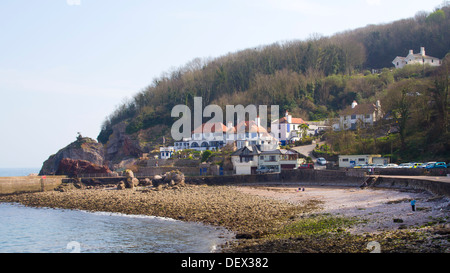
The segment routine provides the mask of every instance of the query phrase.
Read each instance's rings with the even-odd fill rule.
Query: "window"
[[[356,115],[351,115],[351,119],[354,120],[356,119]]]
[[[365,159],[363,158],[358,158],[358,161],[361,162],[365,162]]]
[[[264,156],[260,156],[260,160],[264,160]]]
[[[348,162],[350,160],[347,158],[342,159],[343,162]]]
[[[276,157],[274,156],[270,156],[269,159],[269,161],[276,161]]]
[[[368,119],[372,116],[370,114],[366,114],[365,117],[367,119]]]

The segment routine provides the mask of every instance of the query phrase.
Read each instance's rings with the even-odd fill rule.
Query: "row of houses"
[[[257,145],[260,150],[265,151],[273,150],[285,145],[299,140],[305,135],[314,135],[330,127],[322,123],[307,122],[300,118],[294,118],[287,110],[285,116],[272,122],[269,129],[262,125],[259,116],[255,120],[243,121],[238,122],[234,127],[232,122],[228,122],[227,126],[220,122],[214,123],[205,123],[193,130],[190,138],[184,138],[180,141],[174,142],[173,150],[176,151],[187,149],[191,149],[199,151],[210,150],[219,150],[226,145],[231,143],[238,149],[251,145]]]

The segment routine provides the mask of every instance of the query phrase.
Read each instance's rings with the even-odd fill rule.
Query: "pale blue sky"
[[[322,0],[225,0],[221,1],[191,0],[178,1],[174,0],[155,1],[151,0],[0,0],[0,167],[41,167],[44,160],[74,140],[78,131],[85,135],[96,139],[103,121],[125,98],[130,98],[149,84],[163,73],[179,67],[196,58],[214,58],[244,49],[285,41],[306,39],[313,33],[328,35],[372,24],[386,23],[413,16],[419,11],[432,12],[443,0],[356,0],[336,1]]]

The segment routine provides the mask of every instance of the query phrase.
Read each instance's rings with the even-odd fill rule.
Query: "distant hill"
[[[115,153],[106,154],[108,160],[118,161],[123,155],[138,156],[138,152],[149,151],[162,142],[162,137],[170,143],[170,128],[174,120],[170,117],[171,109],[178,104],[185,104],[193,109],[193,97],[202,96],[204,106],[213,103],[223,107],[228,104],[280,105],[280,115],[288,109],[294,116],[309,120],[318,120],[336,116],[338,112],[355,100],[359,102],[369,102],[384,95],[389,86],[397,81],[410,76],[388,70],[393,68],[392,61],[396,56],[406,56],[409,50],[419,51],[420,47],[425,47],[428,55],[443,59],[450,49],[450,6],[447,5],[430,13],[421,12],[412,18],[381,25],[372,25],[339,33],[330,37],[317,37],[302,41],[293,41],[268,45],[236,52],[210,60],[195,59],[178,69],[158,78],[127,102],[122,104],[104,121],[97,140]],[[379,74],[371,74],[371,69],[381,69],[387,68]],[[110,147],[107,143],[113,143],[115,147]]]

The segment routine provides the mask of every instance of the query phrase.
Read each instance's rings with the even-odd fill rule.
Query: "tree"
[[[207,150],[202,153],[201,162],[205,162],[209,159],[212,154],[213,153],[209,150]]]

